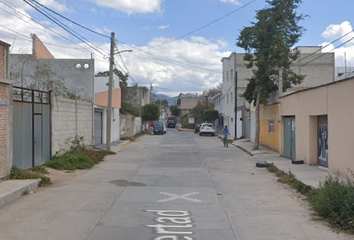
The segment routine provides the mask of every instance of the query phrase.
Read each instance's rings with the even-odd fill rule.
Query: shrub
[[[50,184],[51,182],[50,178],[46,176],[44,176],[40,173],[31,171],[32,170],[23,170],[15,166],[13,166],[11,170],[10,175],[6,178],[9,179],[16,179],[18,180],[23,179],[21,180],[28,179],[40,179],[39,186],[44,186]]]
[[[328,176],[324,182],[320,184],[320,188],[309,196],[309,200],[315,212],[320,216],[328,220],[329,222],[338,226],[342,229],[354,232],[354,182],[348,179],[346,181],[338,179],[339,177]]]
[[[88,169],[93,167],[93,166],[98,162],[93,159],[79,152],[69,152],[60,156],[56,156],[51,159],[53,160],[51,160],[45,164],[45,166],[59,170],[67,170],[84,169]]]
[[[36,166],[31,169],[34,173],[35,172],[43,174],[49,174],[49,173],[44,167],[40,166]]]

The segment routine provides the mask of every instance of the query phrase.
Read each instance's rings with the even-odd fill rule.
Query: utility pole
[[[235,101],[234,99],[235,105],[235,139],[237,139],[237,120],[238,122],[237,115],[237,88],[238,74],[236,70],[235,71],[235,81],[234,88],[235,86],[234,93],[235,91],[234,95]]]
[[[108,103],[107,116],[107,120],[106,143],[106,150],[109,151],[111,150],[111,138],[112,118],[112,101],[113,81],[113,75],[114,55],[114,48],[115,38],[115,34],[113,31],[111,34],[110,59],[109,66],[109,79],[108,98]]]

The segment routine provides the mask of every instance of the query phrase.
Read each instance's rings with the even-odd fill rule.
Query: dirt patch
[[[46,168],[48,167],[44,168],[50,173],[46,176],[50,177],[52,184],[48,187],[56,187],[68,184],[69,183],[76,177],[90,170],[82,170],[66,171],[68,170],[63,171],[57,170],[50,168]]]

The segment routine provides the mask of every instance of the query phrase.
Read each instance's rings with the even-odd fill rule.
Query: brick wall
[[[4,48],[1,44],[0,46],[0,78],[4,78],[4,68],[3,70],[4,66]]]
[[[93,143],[93,104],[89,102],[68,99],[60,97],[53,97],[52,100],[52,155],[68,149],[68,147],[65,143],[68,139],[72,139],[76,137],[74,136],[84,137],[85,144],[92,145]]]
[[[54,59],[54,57],[42,42],[34,33],[32,37],[33,39],[33,52],[36,58],[39,59]]]

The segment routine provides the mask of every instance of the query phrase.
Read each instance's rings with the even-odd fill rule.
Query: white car
[[[214,136],[215,136],[215,131],[214,127],[212,123],[202,123],[199,129],[199,134],[200,136],[208,134]]]

